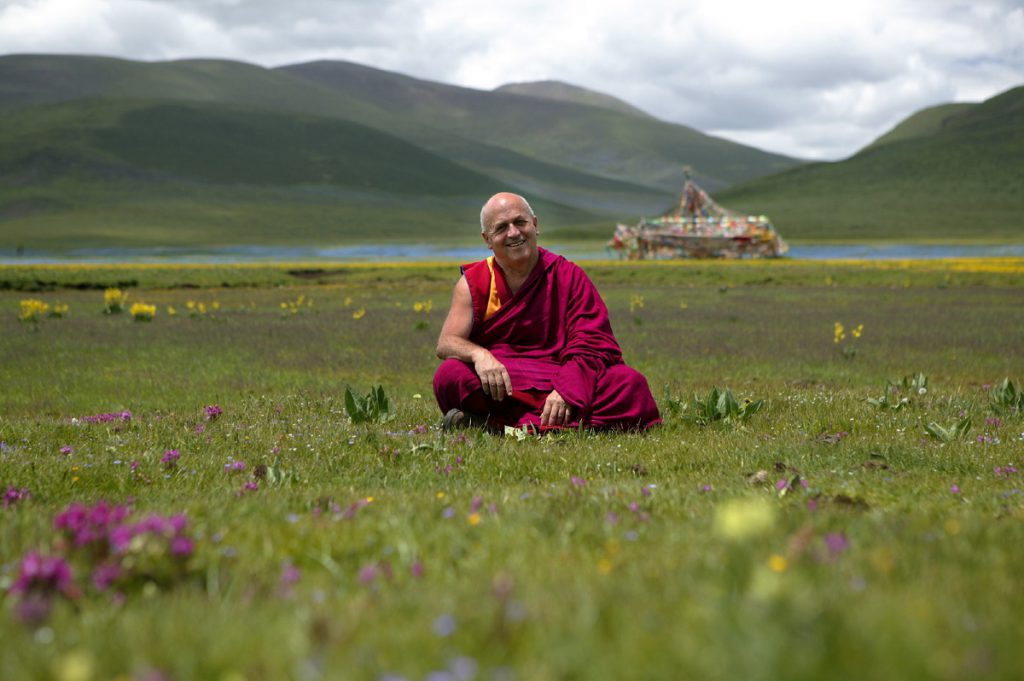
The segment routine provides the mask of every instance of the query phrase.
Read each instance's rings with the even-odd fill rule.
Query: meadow
[[[952,261],[584,264],[603,294],[627,362],[646,374],[666,423],[646,433],[487,434],[474,431],[442,432],[431,391],[434,346],[458,269],[452,265],[54,266],[0,268],[0,677],[6,680],[365,679],[1019,679],[1024,551],[1024,396],[1024,258]],[[387,407],[373,414],[345,402],[346,389],[361,399],[380,385]],[[120,313],[105,313],[114,286],[128,296]],[[708,399],[716,387],[737,401]]]

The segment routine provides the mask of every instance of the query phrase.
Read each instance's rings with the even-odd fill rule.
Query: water
[[[0,252],[0,264],[111,263],[215,263],[306,262],[414,262],[443,261],[465,263],[477,260],[488,253],[483,245],[463,246],[381,244],[373,245],[322,247],[228,246],[199,249],[185,248],[118,248],[84,249],[56,252],[26,250],[20,256],[11,251]],[[843,244],[791,245],[788,258],[805,260],[852,259],[927,259],[1008,256],[1024,257],[1024,244]],[[573,260],[616,260],[603,247],[592,245],[554,245],[551,249]]]

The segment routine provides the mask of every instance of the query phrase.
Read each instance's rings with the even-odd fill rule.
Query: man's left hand
[[[553,390],[546,399],[541,416],[541,426],[564,426],[571,422],[572,419],[573,407],[565,401],[557,391]]]

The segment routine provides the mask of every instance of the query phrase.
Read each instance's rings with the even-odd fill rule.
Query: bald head
[[[483,206],[480,215],[480,219],[481,233],[485,233],[487,228],[487,223],[490,216],[495,211],[510,206],[521,206],[532,217],[537,217],[525,198],[517,194],[506,192],[501,192],[492,196]]]

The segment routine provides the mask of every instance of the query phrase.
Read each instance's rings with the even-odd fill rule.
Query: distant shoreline
[[[484,257],[487,252],[483,245],[455,244],[433,245],[393,244],[351,245],[328,247],[265,246],[247,245],[193,249],[180,247],[166,248],[106,248],[54,251],[27,249],[19,256],[11,249],[0,250],[0,265],[95,264],[133,263],[138,264],[261,264],[290,262],[382,264],[392,262],[469,262]],[[1024,257],[1024,243],[1016,242],[939,241],[923,242],[859,242],[838,240],[834,241],[791,241],[788,260],[874,260],[935,259],[989,257]],[[606,250],[603,242],[566,242],[546,245],[552,250],[574,260],[599,261],[617,261],[616,253]]]

